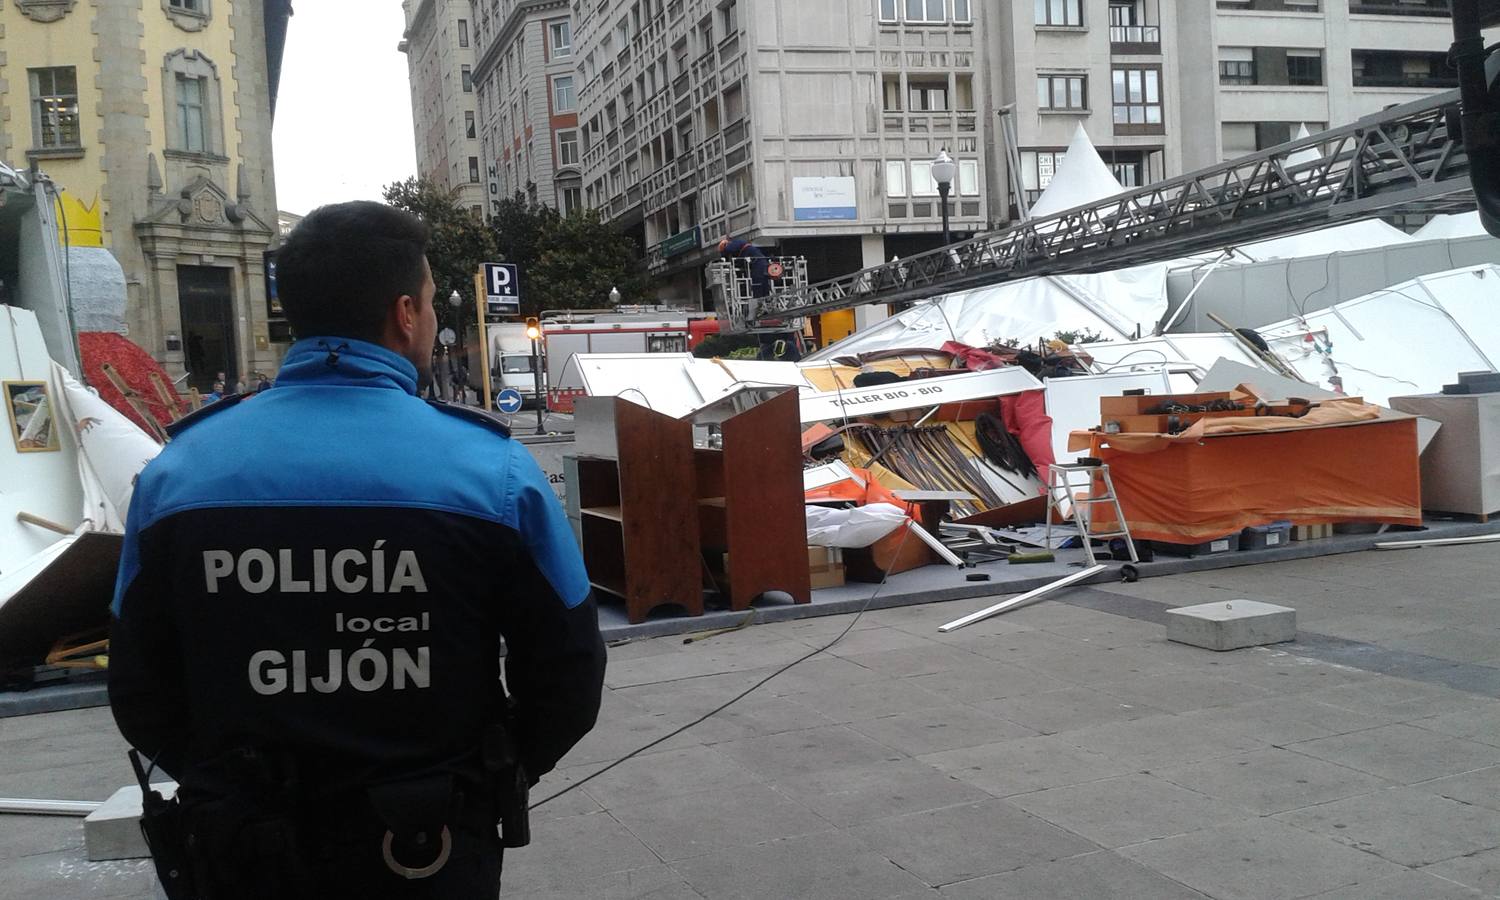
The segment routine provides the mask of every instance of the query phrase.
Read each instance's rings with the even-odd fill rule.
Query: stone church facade
[[[288,340],[286,326],[267,289],[268,254],[278,239],[271,133],[280,61],[290,10],[289,0],[7,0],[0,21],[0,158],[14,166],[33,165],[57,184],[64,242],[74,254],[105,247],[123,269],[127,336],[193,385],[206,391],[215,373],[273,372]]]

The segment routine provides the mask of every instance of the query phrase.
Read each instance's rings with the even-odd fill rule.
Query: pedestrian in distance
[[[408,213],[374,202],[322,206],[303,219],[278,250],[278,289],[295,335],[272,389],[249,401],[231,396],[174,424],[173,439],[140,475],[131,503],[112,614],[109,692],[116,722],[130,746],[145,798],[142,822],[165,893],[174,900],[495,900],[505,849],[529,843],[527,792],[595,725],[606,659],[590,584],[572,531],[540,468],[497,418],[467,407],[418,399],[418,375],[430,365],[436,325],[426,226]],[[176,800],[163,800],[148,784],[161,771],[179,781]]]

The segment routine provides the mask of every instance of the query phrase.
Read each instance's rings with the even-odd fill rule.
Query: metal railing
[[[1446,132],[1447,113],[1458,108],[1457,90],[1382,111],[1348,125],[1048,217],[1035,219],[938,249],[768,298],[749,317],[754,320],[795,317],[870,304],[914,301],[1021,278],[1108,269],[1171,259],[1251,240],[1262,240],[1311,229],[1332,221],[1366,217],[1386,208],[1456,210],[1472,206],[1467,159],[1461,139]],[[1309,149],[1320,155],[1316,162],[1292,165],[1291,156]]]
[[[1160,27],[1155,25],[1111,25],[1109,31],[1111,43],[1117,45],[1123,44],[1130,45],[1160,45]]]
[[[1449,7],[1449,0],[1426,0],[1426,2],[1412,2],[1412,0],[1353,0],[1350,5],[1350,14],[1451,18],[1451,11]]]

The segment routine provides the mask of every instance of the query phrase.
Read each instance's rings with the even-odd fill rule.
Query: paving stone
[[[741,846],[683,861],[674,866],[702,896],[720,900],[764,900],[768,898],[816,898],[820,900],[899,900],[931,896],[931,891],[914,876],[843,832],[827,832],[806,837],[785,839],[756,846]]]
[[[778,697],[756,693],[737,702],[693,728],[689,733],[698,740],[707,745],[827,726],[835,724],[829,717],[797,701],[794,696]]]
[[[831,829],[831,824],[802,805],[762,784],[751,784],[680,795],[657,801],[624,805],[611,809],[614,817],[664,860],[670,862],[690,858],[721,849],[810,834]]]
[[[1495,766],[1415,784],[1413,788],[1464,803],[1500,811],[1500,766]]]
[[[1450,738],[1404,724],[1395,724],[1359,732],[1292,744],[1288,749],[1364,771],[1401,784],[1410,784],[1500,764],[1500,748],[1455,738]]]
[[[796,666],[771,680],[761,690],[773,696],[792,696],[798,693],[835,686],[878,683],[890,680],[890,676],[870,669],[836,656],[818,656]]]
[[[903,754],[885,746],[845,726],[831,726],[715,744],[714,748],[764,778],[779,779],[904,758]]]
[[[1167,677],[1167,673],[1182,674],[1182,670],[1162,654],[1142,649],[1112,649],[1107,646],[1080,639],[1073,642],[1078,645],[1053,655],[1028,657],[1023,660],[1014,660],[1027,668],[1058,679],[1064,684],[1105,684],[1131,680],[1153,675]]]
[[[1489,850],[1467,856],[1454,858],[1420,869],[1422,873],[1439,877],[1474,889],[1491,898],[1500,896],[1500,850]]]
[[[531,815],[534,820],[542,818],[558,818],[599,812],[602,808],[587,791],[587,787],[572,787],[578,782],[602,769],[605,763],[595,763],[586,765],[558,768],[548,773],[531,789],[530,796],[534,808]]]
[[[658,857],[608,812],[532,822],[533,841],[527,848],[506,854],[503,878],[505,892],[513,896],[526,896],[546,890],[563,888],[581,881],[615,872],[638,869],[661,862]],[[580,853],[578,849],[587,847],[587,853]]]
[[[1177,673],[1144,677],[1125,677],[1108,681],[1097,685],[1102,691],[1127,703],[1154,706],[1173,713],[1253,701],[1271,696],[1268,689],[1220,675],[1205,675],[1198,673],[1177,672]]]
[[[1409,720],[1408,724],[1447,735],[1485,743],[1494,746],[1500,746],[1500,700],[1460,712]]]
[[[1150,775],[1133,774],[1010,797],[1008,801],[1039,817],[1110,849],[1188,832],[1250,817],[1242,807],[1216,800]]]
[[[1315,895],[1307,900],[1477,900],[1485,896],[1477,891],[1436,875],[1424,872],[1407,872],[1368,883],[1351,886]]]
[[[1226,659],[1215,673],[1240,682],[1256,685],[1271,691],[1278,697],[1361,682],[1378,677],[1372,673],[1348,666],[1270,648],[1254,648],[1231,659]]]
[[[1282,749],[1271,748],[1183,766],[1160,769],[1154,773],[1163,779],[1207,796],[1230,802],[1262,816],[1381,790],[1390,786],[1389,782],[1366,773]]]
[[[528,894],[528,900],[576,900],[581,897],[590,900],[701,900],[701,895],[693,889],[679,873],[666,864],[657,864],[637,869],[632,869],[579,880],[565,887],[544,890]],[[510,895],[509,885],[502,880],[502,896]]]
[[[1411,788],[1393,788],[1384,791],[1279,814],[1275,818],[1409,867],[1420,866],[1500,846],[1500,812],[1462,803]]]
[[[69,852],[37,854],[6,861],[0,897],[30,900],[113,900],[127,897],[144,899],[153,897],[154,873],[150,860],[127,860],[89,863],[80,852]]]
[[[24,816],[0,815],[0,861],[11,860],[30,855],[66,851],[76,851],[81,858],[84,844],[84,832],[82,820],[74,817]]]
[[[1387,724],[1387,719],[1368,716],[1293,695],[1192,711],[1181,714],[1182,726],[1191,729],[1212,725],[1241,733],[1278,746],[1370,729]]]
[[[1205,900],[1206,895],[1177,883],[1111,851],[1100,851],[1064,860],[1028,866],[1010,872],[945,886],[940,896],[954,900],[1090,900],[1097,897],[1113,900]]]
[[[852,631],[836,643],[828,652],[841,658],[897,649],[918,649],[938,645],[930,638],[899,629],[884,627],[878,627]]]
[[[984,802],[892,818],[850,829],[850,833],[929,885],[937,886],[1019,868],[1026,865],[1057,860],[1098,850],[1098,846],[1025,812],[1003,800],[989,800]]]
[[[591,780],[583,789],[605,809],[614,809],[635,804],[657,801],[710,788],[744,786],[759,782],[738,763],[708,747],[697,746],[634,758]]]
[[[774,788],[839,826],[862,824],[873,820],[990,799],[985,792],[919,761],[903,760],[837,769],[810,775],[778,780],[771,784]]]
[[[969,706],[941,703],[902,714],[854,722],[851,727],[883,744],[913,756],[1037,735],[1036,731]]]
[[[963,649],[930,642],[925,646],[918,646],[864,653],[844,654],[844,658],[877,672],[893,677],[932,674],[974,664],[982,657]]]
[[[1222,725],[1191,721],[1177,715],[1109,724],[1062,733],[1059,738],[1072,745],[1107,757],[1126,771],[1142,771],[1237,754],[1268,746],[1256,737]]]
[[[1068,686],[1072,683],[1019,665],[987,659],[981,659],[973,663],[929,675],[913,676],[908,681],[952,701],[971,704],[996,699],[1033,694]]]
[[[1128,703],[1091,687],[1075,687],[1029,695],[979,703],[979,708],[1044,734],[1052,734],[1119,721],[1128,721],[1166,714],[1164,710],[1146,705]]]
[[[1363,884],[1402,873],[1403,869],[1389,862],[1272,819],[1257,819],[1123,848],[1118,852],[1172,879],[1219,900],[1291,900],[1342,887]]]
[[[669,713],[652,713],[619,720],[606,727],[596,728],[570,750],[561,764],[571,766],[602,762],[611,762],[663,738],[667,739],[649,750],[643,751],[643,755],[698,745],[700,741],[692,730],[666,738],[698,716],[690,711],[679,711]]]
[[[923,755],[918,759],[993,795],[1001,797],[1101,779],[1126,773],[1130,767],[1111,757],[1072,746],[1060,735],[1018,739],[956,750]]]
[[[1463,628],[1439,628],[1383,642],[1386,647],[1452,660],[1457,662],[1482,663],[1500,657],[1500,632],[1493,628],[1472,626]]]
[[[830,687],[802,692],[794,695],[797,702],[806,705],[836,723],[843,724],[865,721],[903,713],[930,709],[940,706],[954,706],[956,702],[935,691],[926,689],[911,679],[894,679],[888,682]]]

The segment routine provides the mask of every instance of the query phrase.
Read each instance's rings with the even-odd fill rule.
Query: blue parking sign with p
[[[523,405],[523,398],[519,391],[513,388],[504,388],[496,395],[496,407],[503,413],[511,414],[520,411]]]
[[[486,298],[486,313],[492,316],[519,315],[520,309],[520,290],[518,265],[502,263],[484,263],[482,269]]]

